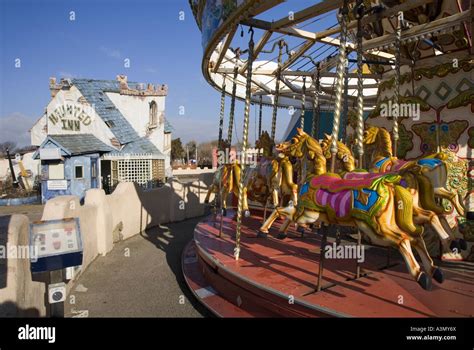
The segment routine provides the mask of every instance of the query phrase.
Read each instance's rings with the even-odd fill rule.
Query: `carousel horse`
[[[283,200],[285,196],[297,203],[297,186],[293,181],[293,172],[292,165],[288,158],[282,154],[276,157],[272,157],[274,144],[267,132],[265,130],[261,136],[256,145],[258,149],[263,149],[263,156],[259,161],[256,167],[246,166],[244,172],[244,181],[243,204],[244,214],[247,218],[250,214],[248,207],[248,199],[258,202],[266,207],[270,197],[275,208],[279,205],[279,196],[280,192]],[[227,206],[226,199],[231,192],[238,198],[238,186],[242,173],[240,164],[236,163],[221,165],[217,170],[213,178],[213,182],[208,191],[205,199],[205,203],[209,203],[211,193],[219,193],[220,198],[222,199],[223,215],[226,216]]]
[[[205,198],[204,203],[209,203],[209,200],[212,193],[218,194],[222,204],[222,215],[226,216],[227,212],[227,199],[229,194],[232,193],[238,198],[239,192],[238,185],[240,181],[241,171],[240,163],[235,162],[231,164],[224,164],[219,166],[214,175],[212,184],[210,186]],[[250,214],[246,197],[244,195],[243,204],[244,214],[247,218]]]
[[[377,172],[398,171],[411,166],[415,164],[421,167],[424,175],[429,179],[434,188],[435,196],[441,198],[448,200],[456,210],[460,216],[465,216],[465,209],[459,198],[458,194],[447,189],[446,185],[448,177],[448,167],[444,161],[447,156],[440,152],[420,159],[408,161],[401,160],[393,156],[392,149],[392,143],[390,133],[384,128],[373,126],[369,126],[364,132],[364,145],[375,145],[375,150],[370,171]]]
[[[442,225],[443,216],[440,221],[439,215],[444,214],[444,209],[436,204],[435,199],[434,190],[429,179],[424,175],[420,166],[413,163],[409,166],[405,167],[398,172],[391,172],[389,173],[401,175],[405,186],[413,197],[414,207],[414,222],[417,224],[430,224],[436,234],[437,234],[442,246],[442,260],[457,260],[462,259],[461,255],[453,251],[452,247],[457,247],[458,243],[450,229],[446,229],[450,225]],[[359,170],[355,168],[355,164],[354,157],[350,149],[342,142],[338,140],[336,157],[342,177],[349,179],[359,178],[371,175],[364,170]],[[322,150],[327,159],[331,159],[330,148],[332,137],[326,134],[324,139],[321,143]]]
[[[256,167],[250,167],[246,168],[245,177],[245,189],[244,194],[249,199],[260,203],[266,208],[270,198],[274,207],[278,206],[280,202],[280,194],[282,202],[287,197],[296,203],[297,199],[297,186],[293,181],[293,168],[291,163],[288,158],[282,154],[275,157],[273,155],[274,142],[265,130],[256,143],[256,147],[263,150],[263,155],[259,160]]]
[[[340,175],[326,172],[326,161],[318,142],[298,129],[298,134],[291,141],[278,145],[277,150],[281,151],[300,158],[305,154],[315,161],[315,168],[323,173],[309,175],[300,189],[297,206],[290,202],[289,206],[276,208],[261,227],[260,232],[267,234],[269,228],[279,216],[285,216],[287,220],[280,230],[284,231],[290,222],[294,222],[303,227],[318,221],[327,224],[333,224],[358,228],[362,233],[369,237],[371,242],[383,246],[390,246],[398,250],[404,258],[409,272],[422,288],[427,290],[431,289],[431,277],[441,284],[444,279],[442,271],[434,265],[432,260],[428,253],[422,237],[423,228],[413,221],[413,200],[409,191],[402,186],[402,176],[393,174],[371,174],[367,177],[355,179],[343,179]],[[422,271],[412,251],[413,246],[421,257],[425,271]]]

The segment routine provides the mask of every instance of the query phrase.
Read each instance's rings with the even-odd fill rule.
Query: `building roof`
[[[151,143],[148,139],[144,138],[140,138],[123,146],[122,150],[115,150],[110,154],[124,154],[122,153],[129,154],[152,154],[158,158],[165,159],[165,155]]]
[[[72,84],[77,87],[89,104],[92,105],[97,113],[108,126],[121,145],[125,145],[119,150],[113,150],[114,154],[123,153],[152,153],[156,155],[164,157],[163,153],[156,148],[151,141],[144,137],[140,137],[133,127],[111,100],[107,96],[106,92],[111,92],[120,93],[120,83],[116,80],[72,79]],[[142,89],[142,84],[134,82],[127,82],[128,87],[133,90],[138,90]],[[164,132],[167,133],[172,132],[173,128],[169,122],[165,119]]]
[[[93,135],[91,134],[59,134],[61,135],[49,134],[38,149],[44,148],[49,142],[60,148],[65,154],[70,156],[83,154],[98,153],[105,153],[115,151],[113,147],[107,145]],[[35,160],[39,155],[39,149],[32,155]]]
[[[121,144],[126,144],[140,138],[137,132],[136,132],[128,121],[116,107],[114,103],[108,98],[106,92],[113,92],[120,93],[120,82],[113,80],[103,80],[81,79],[72,79],[73,86],[76,86],[87,101],[95,110],[104,122],[112,122],[108,124],[110,129],[120,143]],[[134,85],[139,85],[136,83],[128,82],[129,88],[134,88]]]

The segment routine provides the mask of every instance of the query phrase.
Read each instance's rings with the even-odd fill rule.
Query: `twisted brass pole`
[[[401,48],[400,50],[401,42],[401,28],[403,12],[399,12],[397,18],[397,26],[395,40],[395,76],[394,97],[394,101],[396,108],[397,113],[393,114],[393,127],[392,131],[393,135],[393,156],[397,158],[397,154],[399,135],[399,131],[398,118],[400,111],[400,70]]]
[[[284,44],[284,40],[280,40],[278,45],[279,45],[278,61],[278,65],[276,74],[275,93],[273,108],[272,118],[271,133],[271,139],[275,141],[276,123],[277,117],[277,113],[279,98],[279,93],[281,66],[282,56]]]
[[[337,145],[339,130],[339,126],[342,107],[342,97],[344,77],[344,73],[346,62],[346,45],[347,27],[346,23],[347,9],[347,0],[346,0],[340,14],[341,18],[340,23],[341,29],[339,53],[336,74],[336,85],[335,104],[333,124],[332,137],[330,151],[332,156],[331,159],[331,167],[330,165],[331,172],[335,172],[335,163],[337,152]]]
[[[319,101],[320,85],[320,69],[319,62],[316,69],[315,77],[313,78],[315,91],[314,95],[313,106],[312,132],[312,137],[314,138],[318,138],[318,127],[320,115],[320,105]]]
[[[356,12],[357,16],[357,86],[358,90],[357,101],[357,121],[355,133],[355,148],[356,154],[358,161],[358,167],[363,169],[363,157],[364,153],[363,136],[364,130],[363,107],[363,62],[362,39],[363,34],[362,29],[361,21],[365,10],[363,1],[359,0],[357,6]]]
[[[262,120],[263,108],[262,99],[262,95],[260,95],[259,115],[258,132],[258,137],[260,138],[262,130]]]
[[[221,102],[220,115],[219,126],[218,143],[217,148],[220,150],[222,146],[223,126],[224,119],[225,113],[225,101],[226,79],[226,75],[224,75],[223,78],[223,82],[221,96]]]
[[[244,172],[247,159],[248,135],[251,94],[252,64],[253,66],[254,45],[253,36],[254,32],[252,26],[249,31],[251,34],[249,43],[247,69],[246,90],[244,114],[242,150],[243,156],[242,158],[240,179],[238,187],[239,193],[238,199],[237,218],[236,243],[234,254],[235,260],[239,259],[241,249],[240,244],[242,221],[243,200],[244,190]]]
[[[358,0],[356,6],[355,10],[357,18],[357,86],[358,90],[357,99],[357,121],[355,133],[356,134],[355,141],[355,149],[358,162],[358,167],[362,169],[363,167],[363,157],[364,153],[363,138],[364,127],[363,110],[363,64],[362,57],[363,53],[362,48],[362,35],[363,37],[361,20],[365,12],[364,4],[363,0]],[[357,236],[357,245],[360,252],[361,242],[362,244],[362,235],[359,228]],[[356,269],[356,279],[360,278],[361,272],[361,268],[359,260],[357,260]]]
[[[306,94],[306,78],[307,77],[303,76],[302,96],[301,103],[301,109],[300,124],[300,128],[304,131],[305,112]]]
[[[233,75],[233,82],[231,100],[228,131],[228,143],[230,148],[232,144],[232,136],[234,120],[235,108],[236,93],[237,83],[238,71],[239,69],[238,64],[240,53],[238,49],[237,48],[235,59],[235,63]]]

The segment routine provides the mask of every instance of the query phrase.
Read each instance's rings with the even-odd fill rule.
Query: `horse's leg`
[[[412,242],[412,244],[418,253],[422,261],[424,267],[427,272],[439,283],[443,283],[444,279],[444,276],[442,271],[439,267],[435,266],[427,250],[426,245],[424,241],[421,237],[416,237]]]
[[[204,200],[204,203],[209,203],[209,201],[211,193],[215,192],[216,188],[215,189],[215,185],[216,184],[212,183],[208,190],[208,191]]]
[[[410,242],[408,238],[401,240],[399,246],[399,250],[403,257],[406,263],[408,269],[413,278],[414,278],[423,289],[427,290],[431,290],[431,279],[425,272],[421,271],[420,267],[414,256],[412,251]]]
[[[429,223],[432,227],[439,237],[442,247],[442,256],[447,259],[451,259],[455,258],[452,255],[453,253],[450,248],[450,244],[452,236],[447,233],[438,216],[434,212],[415,206],[413,207],[414,215],[414,222],[418,224],[422,224]]]
[[[288,218],[287,218],[280,228],[279,232],[277,236],[278,239],[285,239],[287,236],[286,232],[291,222],[292,221]]]
[[[454,207],[460,216],[464,216],[465,214],[465,209],[461,202],[459,200],[457,193],[453,192],[450,191],[443,187],[435,187],[434,190],[436,196],[449,201]]]
[[[222,205],[222,211],[221,215],[226,216],[227,214],[227,199],[229,194],[229,190],[227,187],[223,187],[220,193]]]
[[[281,208],[277,208],[273,210],[273,211],[261,227],[259,231],[263,233],[268,233],[269,228],[271,227],[274,222],[278,217],[283,216],[287,218],[292,218],[296,211],[296,208],[293,206],[287,206],[289,207]]]
[[[421,269],[413,254],[409,239],[409,235],[402,231],[394,221],[391,209],[394,209],[393,203],[378,217],[376,219],[379,224],[381,237],[371,230],[367,230],[367,225],[358,225],[359,227],[365,229],[365,232],[369,234],[371,239],[376,243],[381,240],[385,242],[385,246],[389,245],[397,249],[402,255],[405,261],[408,271],[423,289],[427,290],[431,289],[431,277],[424,273]]]

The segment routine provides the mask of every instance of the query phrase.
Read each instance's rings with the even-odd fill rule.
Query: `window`
[[[78,179],[82,179],[83,177],[83,166],[75,166],[75,178]]]
[[[151,101],[153,102],[150,102],[149,119],[149,125],[150,127],[154,127],[157,126],[158,122],[157,112],[157,105],[155,101]]]
[[[115,126],[115,125],[113,121],[111,120],[107,120],[109,121],[105,121],[105,124],[110,128],[116,127]]]
[[[48,178],[51,180],[63,180],[64,178],[64,164],[62,163],[50,163],[48,167]]]

